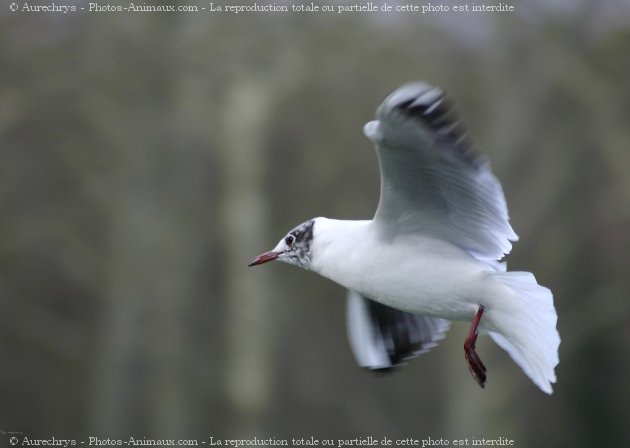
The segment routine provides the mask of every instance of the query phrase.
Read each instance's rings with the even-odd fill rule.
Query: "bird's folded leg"
[[[464,343],[465,358],[469,369],[474,378],[482,388],[485,386],[486,378],[486,368],[481,360],[475,350],[475,346],[478,334],[478,326],[484,311],[484,306],[480,305],[478,310],[472,322],[467,336]]]

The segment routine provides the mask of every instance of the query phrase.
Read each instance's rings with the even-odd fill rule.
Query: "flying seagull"
[[[434,347],[445,335],[452,321],[469,321],[471,325],[464,343],[465,360],[472,375],[482,388],[486,384],[486,368],[474,348],[479,332],[488,333],[542,391],[551,394],[556,378],[554,369],[558,362],[559,335],[556,329],[557,316],[551,291],[540,285],[530,272],[507,272],[505,263],[499,262],[518,238],[510,224],[502,187],[491,171],[489,163],[471,143],[452,105],[441,89],[421,82],[405,84],[389,95],[376,111],[376,119],[364,125],[364,133],[375,145],[380,167],[381,187],[379,204],[372,220],[339,220],[317,217],[296,226],[270,251],[255,257],[250,266],[278,260],[315,272],[347,288],[347,323],[350,346],[359,365],[371,369],[390,369]]]

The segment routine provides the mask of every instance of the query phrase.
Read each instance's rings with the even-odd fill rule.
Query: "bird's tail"
[[[490,273],[502,286],[506,294],[505,307],[494,307],[489,313],[487,330],[495,342],[506,351],[531,379],[538,386],[546,393],[552,394],[552,384],[556,382],[554,368],[559,363],[558,350],[560,339],[556,326],[557,315],[553,302],[553,296],[550,290],[538,284],[533,274],[526,272],[497,272]]]

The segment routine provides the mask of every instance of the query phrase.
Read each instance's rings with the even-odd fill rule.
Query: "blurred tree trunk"
[[[271,126],[279,100],[297,85],[302,70],[294,64],[301,61],[290,47],[280,54],[274,77],[252,70],[242,70],[227,89],[223,114],[223,145],[219,149],[223,168],[224,190],[220,215],[223,219],[224,266],[227,274],[226,283],[226,349],[227,357],[224,370],[227,400],[232,413],[233,426],[226,429],[236,435],[259,433],[263,428],[262,417],[269,406],[272,394],[274,327],[273,318],[279,306],[274,292],[273,275],[266,269],[248,269],[248,262],[260,252],[272,249],[280,235],[271,235],[269,228],[271,204],[266,188],[265,175],[273,164],[269,162],[267,133]]]
[[[270,243],[268,236],[268,206],[264,188],[265,156],[265,132],[271,111],[274,92],[269,83],[258,77],[246,75],[235,80],[228,89],[223,117],[224,143],[219,152],[222,157],[224,188],[222,208],[225,259],[227,312],[226,329],[227,357],[225,365],[225,379],[227,399],[234,414],[233,420],[245,424],[238,429],[232,427],[228,430],[254,431],[259,429],[258,421],[269,401],[271,394],[271,365],[270,316],[273,311],[270,304],[270,294],[274,285],[269,284],[269,275],[259,269],[247,270],[247,263],[255,254],[251,250]]]

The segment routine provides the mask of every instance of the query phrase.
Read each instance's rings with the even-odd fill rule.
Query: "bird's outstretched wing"
[[[369,299],[353,291],[348,291],[347,300],[347,325],[349,341],[356,360],[360,366],[377,370],[388,369],[404,363],[408,359],[427,351],[443,339],[450,326],[450,322],[442,319],[408,313],[391,308]]]
[[[486,159],[475,150],[449,101],[440,89],[418,82],[402,86],[387,97],[377,110],[377,119],[366,124],[364,132],[376,145],[381,174],[381,194],[374,222],[386,236],[393,237],[400,233],[421,233],[449,241],[468,251],[481,260],[490,261],[499,259],[511,250],[511,242],[519,239],[510,225],[504,196],[500,183],[492,173]]]

